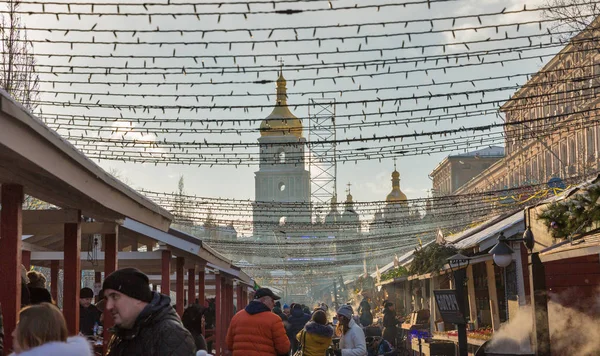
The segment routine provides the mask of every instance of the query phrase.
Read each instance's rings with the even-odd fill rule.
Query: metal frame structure
[[[335,142],[336,138],[336,101],[332,98],[309,98],[308,114],[309,118],[309,142],[325,141],[330,143],[317,144],[313,144],[310,149],[308,158],[311,181],[311,200],[316,206],[323,207],[327,207],[333,197],[337,195],[337,150]]]

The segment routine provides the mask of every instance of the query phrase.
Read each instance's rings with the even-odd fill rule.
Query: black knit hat
[[[94,293],[92,289],[85,287],[80,290],[80,299],[90,299],[94,297]]]
[[[107,277],[105,279],[103,283],[103,291],[110,289],[117,291],[135,299],[148,303],[152,301],[153,295],[151,290],[150,290],[148,277],[142,272],[135,268],[123,268],[112,273]]]

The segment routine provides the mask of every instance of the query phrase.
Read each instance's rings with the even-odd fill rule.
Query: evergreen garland
[[[447,259],[452,256],[458,253],[458,251],[453,245],[440,245],[435,243],[419,249],[415,249],[414,258],[410,267],[410,272],[414,274],[439,273],[443,266],[448,263]]]
[[[405,276],[407,276],[409,273],[408,269],[402,266],[399,266],[395,268],[385,272],[386,273],[381,274],[380,280],[382,280],[382,281],[400,277]]]
[[[595,183],[582,190],[577,194],[568,199],[551,203],[537,217],[545,222],[544,223],[554,238],[566,238],[572,235],[577,235],[585,232],[587,228],[600,221],[600,206],[598,202],[600,198],[600,183]]]

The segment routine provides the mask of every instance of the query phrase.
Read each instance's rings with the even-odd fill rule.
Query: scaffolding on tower
[[[320,209],[327,209],[332,199],[336,196],[337,184],[336,180],[337,174],[336,129],[336,103],[335,99],[325,98],[310,98],[308,107],[309,125],[309,141],[311,145],[308,156],[311,181],[311,201],[315,207],[314,211],[318,218],[320,213],[326,211]],[[324,142],[319,144],[314,144],[314,142]]]

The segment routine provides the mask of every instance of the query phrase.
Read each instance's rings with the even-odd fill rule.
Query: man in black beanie
[[[94,296],[94,292],[89,288],[82,288],[80,291],[80,323],[79,327],[80,331],[83,335],[90,336],[94,335],[94,326],[98,326],[101,325],[100,317],[101,313],[97,307],[91,303]]]
[[[195,354],[195,344],[192,336],[183,326],[179,317],[171,305],[170,297],[151,291],[148,278],[144,273],[134,268],[125,268],[116,271],[106,277],[103,283],[103,292],[106,299],[105,311],[112,315],[115,325],[112,336],[108,345],[107,356],[143,355],[148,356],[170,355],[177,356],[189,356]]]

